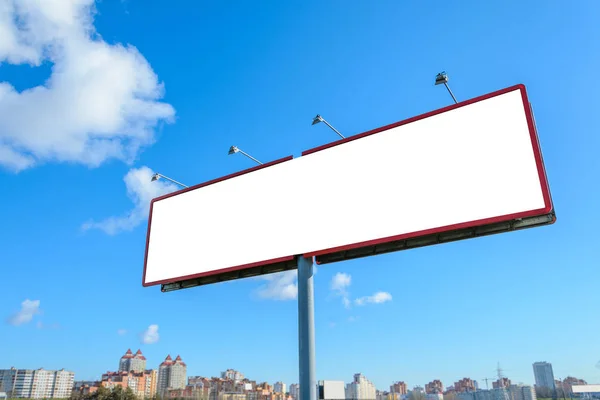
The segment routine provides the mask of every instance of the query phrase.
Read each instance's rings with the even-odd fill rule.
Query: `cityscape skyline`
[[[78,379],[78,381],[91,382],[109,380],[128,372],[137,373],[149,379],[144,385],[140,380],[140,394],[152,387],[154,391],[160,392],[169,389],[184,389],[189,385],[195,385],[192,381],[200,379],[212,379],[219,378],[235,382],[248,380],[245,374],[237,370],[230,368],[219,373],[205,376],[188,374],[186,365],[179,354],[174,359],[169,355],[155,368],[148,364],[144,354],[139,348],[134,354],[130,347],[119,360],[117,369],[113,373],[109,370],[101,374],[101,379]],[[429,382],[412,384],[403,380],[396,380],[383,388],[373,385],[373,389],[378,391],[405,394],[415,389],[420,390],[427,394],[444,393],[448,391],[465,392],[480,390],[496,389],[516,384],[554,389],[556,384],[558,389],[564,385],[581,384],[587,384],[586,380],[569,375],[555,381],[552,364],[545,361],[532,363],[532,373],[536,383],[514,382],[508,376],[504,376],[499,364],[496,371],[498,375],[494,378],[483,378],[482,380],[491,380],[491,387],[487,381],[483,388],[481,380],[467,376],[451,381],[445,381],[435,378]],[[287,383],[281,380],[265,382],[272,382],[274,392],[289,393],[284,389],[298,387],[298,382]],[[355,373],[354,378],[356,383],[365,382],[360,387],[373,384],[361,373]],[[355,398],[371,398],[365,392],[360,394],[356,391]],[[335,381],[321,378],[317,381]],[[30,371],[45,370],[41,369],[28,369]],[[253,382],[264,382],[259,379]],[[551,382],[546,378],[551,376]],[[71,381],[75,380],[72,375]]]
[[[104,371],[116,371],[115,353],[140,347],[148,367],[155,368],[169,356],[185,360],[188,375],[206,376],[234,367],[264,382],[298,382],[298,284],[295,270],[164,293],[157,287],[141,287],[150,200],[179,188],[166,179],[152,179],[157,172],[191,186],[254,167],[252,159],[227,154],[233,144],[265,163],[333,142],[340,137],[323,123],[310,125],[318,113],[347,137],[453,105],[447,89],[434,83],[436,74],[446,71],[458,102],[524,83],[533,110],[547,175],[558,218],[554,225],[317,266],[314,279],[316,377],[342,381],[360,371],[380,389],[400,379],[423,386],[438,378],[445,386],[469,376],[483,388],[500,363],[511,382],[535,383],[531,362],[552,361],[555,379],[571,376],[600,383],[599,319],[594,319],[600,255],[597,239],[599,187],[592,185],[600,168],[596,89],[600,57],[594,46],[600,42],[600,2],[485,2],[469,0],[459,5],[383,0],[376,6],[360,1],[248,3],[236,5],[214,2],[60,0],[48,1],[10,0],[0,14],[0,86],[0,268],[3,285],[0,307],[0,362],[3,368],[12,366],[74,371],[78,379],[100,379]],[[285,221],[318,230],[318,221],[298,221],[290,214]],[[454,160],[475,174],[480,168],[466,157]],[[397,171],[398,183],[412,171]],[[236,223],[221,227],[236,233]],[[399,157],[410,148],[393,151]],[[349,227],[357,220],[348,214]]]

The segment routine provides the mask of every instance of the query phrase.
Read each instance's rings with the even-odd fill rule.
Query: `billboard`
[[[318,400],[333,400],[346,399],[347,397],[345,391],[345,385],[344,381],[332,381],[328,380],[324,381],[318,381]]]
[[[600,394],[600,385],[596,384],[591,384],[587,385],[572,385],[572,392],[575,393],[595,393]]]
[[[154,199],[151,203],[143,281],[144,286],[163,284],[163,291],[295,268],[294,256],[314,256],[319,264],[552,223],[555,218],[532,113],[524,85],[518,85],[306,151],[298,158],[289,157]]]

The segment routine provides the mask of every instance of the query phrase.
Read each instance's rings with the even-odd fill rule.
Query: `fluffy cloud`
[[[31,322],[34,316],[35,315],[40,313],[40,300],[33,300],[25,299],[21,304],[21,308],[18,312],[14,314],[9,317],[7,322],[12,325],[17,326],[27,323]]]
[[[387,302],[392,300],[392,297],[390,293],[386,292],[378,292],[374,294],[375,295],[362,297],[355,300],[355,304],[359,306],[365,305],[370,303],[371,304],[378,304]]]
[[[176,185],[164,180],[151,181],[153,173],[149,168],[145,166],[137,169],[131,169],[124,178],[128,195],[134,204],[134,208],[122,216],[113,216],[98,222],[92,221],[85,222],[82,226],[82,230],[97,229],[102,230],[108,234],[113,235],[123,231],[128,231],[134,228],[148,217],[150,201],[154,198],[179,189]]]
[[[127,334],[127,330],[125,329],[119,329],[118,328],[117,333],[119,336],[123,336]]]
[[[342,302],[345,308],[350,308],[351,302],[348,296],[347,288],[351,285],[351,277],[349,274],[337,272],[332,279],[330,287],[334,294],[342,298]]]
[[[52,65],[51,75],[44,84],[18,92],[10,82],[0,81],[0,166],[16,172],[49,161],[75,162],[94,167],[109,159],[117,159],[129,162],[134,160],[140,149],[153,143],[155,126],[164,121],[171,121],[175,113],[172,106],[160,101],[164,93],[163,86],[147,61],[136,48],[128,45],[109,44],[101,39],[93,27],[94,0],[2,0],[0,4],[0,63],[37,66],[47,63]]]
[[[297,271],[293,270],[294,271],[287,271],[261,276],[260,279],[268,281],[265,284],[258,288],[257,294],[260,298],[285,301],[286,300],[293,300],[297,298],[298,289],[297,284]]]
[[[159,340],[159,334],[158,332],[159,326],[155,324],[151,324],[145,331],[141,333],[140,337],[143,344],[153,344],[158,342]]]
[[[346,288],[351,284],[351,277],[349,274],[343,273],[338,272],[332,279],[331,284],[331,289],[338,292],[345,292]]]

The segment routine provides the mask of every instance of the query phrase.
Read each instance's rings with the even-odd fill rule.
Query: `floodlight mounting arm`
[[[152,177],[151,181],[155,181],[159,179],[159,178],[163,178],[184,188],[188,188],[188,186],[182,183],[168,177],[164,175],[159,173],[155,173]]]
[[[263,163],[258,160],[242,150],[238,147],[234,145],[232,145],[229,150],[228,155],[231,155],[239,152],[240,153],[254,161],[260,165],[263,165]]]
[[[324,123],[332,130],[343,139],[346,137],[343,135],[328,122],[319,114],[317,114],[317,116],[313,118],[312,126],[320,122],[322,122]]]
[[[447,82],[444,82],[444,85],[453,99],[456,105],[458,102],[456,98],[451,90],[448,85]]]
[[[263,165],[263,163],[242,150],[238,148],[238,152],[239,152],[249,158],[254,161],[260,165]]]
[[[336,133],[343,139],[346,137],[343,135],[329,123],[324,119],[321,120],[331,129]]]

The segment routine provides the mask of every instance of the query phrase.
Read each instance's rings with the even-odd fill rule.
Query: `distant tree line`
[[[115,386],[112,390],[103,386],[99,386],[97,390],[92,393],[86,395],[82,395],[78,393],[73,393],[70,400],[140,400],[134,393],[131,388],[127,387],[125,390],[120,386]],[[161,400],[159,395],[157,395],[152,398],[147,400]]]
[[[559,386],[554,389],[546,387],[537,387],[537,385],[535,389],[536,391],[536,395],[537,399],[563,399],[563,400],[571,398],[571,393],[564,388]]]

